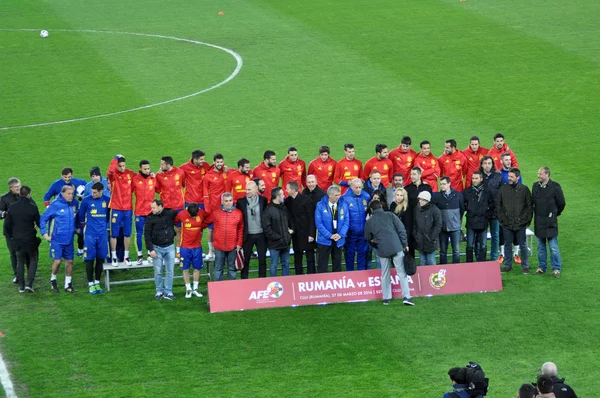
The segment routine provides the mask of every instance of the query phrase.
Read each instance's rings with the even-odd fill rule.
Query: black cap
[[[97,166],[95,166],[91,168],[90,172],[90,176],[101,176],[100,168]]]

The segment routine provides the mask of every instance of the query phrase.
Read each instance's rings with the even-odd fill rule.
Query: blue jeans
[[[551,238],[537,238],[538,252],[538,256],[539,268],[546,272],[547,266],[547,251],[546,242],[550,249],[551,256],[550,254],[552,269],[560,271],[562,266],[562,262],[558,245],[558,237],[553,237]]]
[[[436,265],[435,254],[435,252],[428,253],[420,252],[419,251],[420,259],[420,266],[427,265]]]
[[[274,277],[277,276],[277,267],[280,259],[281,259],[282,271],[282,276],[289,276],[289,257],[290,259],[289,247],[288,249],[280,250],[270,249],[270,277]]]
[[[221,281],[224,279],[224,275],[223,270],[224,270],[225,262],[227,262],[228,276],[228,280],[236,280],[236,270],[235,266],[236,250],[227,251],[223,251],[215,249],[214,278],[215,281]]]
[[[172,290],[174,270],[175,253],[174,244],[166,247],[153,246],[156,253],[156,257],[153,260],[155,284],[157,293],[172,294]],[[164,288],[163,285],[163,264],[166,271],[166,276],[164,279]]]
[[[440,264],[447,264],[448,239],[450,239],[451,244],[452,248],[452,263],[460,263],[460,252],[461,230],[455,231],[442,231],[440,234]]]
[[[485,261],[486,257],[487,247],[487,229],[479,230],[467,229],[467,230],[466,262],[473,262],[473,250],[475,253],[475,257],[477,261]]]
[[[490,233],[491,237],[490,258],[492,261],[496,261],[498,259],[499,253],[500,227],[498,219],[494,218],[489,220]]]
[[[506,228],[503,228],[504,242],[505,242],[504,251],[504,264],[505,268],[510,269],[512,268],[513,254],[513,245],[512,243],[516,237],[518,243],[520,248],[521,260],[521,266],[523,270],[527,269],[529,268],[528,259],[528,251],[526,237],[526,226],[518,230],[510,230]]]

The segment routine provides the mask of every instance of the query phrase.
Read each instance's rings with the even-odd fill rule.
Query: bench
[[[118,266],[113,266],[111,262],[104,263],[103,268],[105,275],[105,288],[107,292],[110,291],[110,285],[117,285],[134,283],[153,282],[154,278],[129,279],[116,281],[110,281],[110,272],[120,270],[132,270],[148,268],[153,268],[153,263],[144,260],[141,266],[134,261],[130,267],[119,261]],[[211,279],[210,270],[210,262],[214,265],[214,261],[204,261],[205,271],[201,276],[205,276]],[[176,275],[173,279],[182,279],[183,275]]]

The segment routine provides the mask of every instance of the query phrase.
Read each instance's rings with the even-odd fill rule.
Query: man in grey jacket
[[[383,294],[383,304],[388,305],[392,297],[392,290],[390,272],[390,260],[393,262],[400,280],[401,287],[404,298],[403,303],[410,306],[414,305],[411,299],[410,290],[408,283],[408,278],[404,268],[404,252],[408,252],[408,244],[406,230],[399,218],[390,212],[384,212],[380,201],[374,200],[369,205],[372,211],[372,216],[366,221],[364,232],[365,238],[373,247],[377,248],[381,263],[381,283]]]

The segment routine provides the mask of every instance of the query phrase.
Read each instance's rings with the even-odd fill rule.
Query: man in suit
[[[259,264],[259,277],[262,278],[266,277],[266,241],[261,221],[262,216],[267,206],[268,202],[267,198],[259,194],[257,184],[253,181],[246,182],[246,196],[237,200],[237,207],[243,214],[244,227],[243,238],[244,267],[241,271],[241,279],[248,279],[249,265],[254,246],[256,247]]]
[[[297,181],[291,181],[286,184],[286,190],[287,196],[285,204],[292,218],[292,222],[295,226],[294,233],[292,236],[292,241],[294,252],[295,275],[303,275],[303,255],[306,251],[307,267],[307,273],[311,274],[315,272],[315,254],[313,245],[309,249],[309,244],[314,242],[316,236],[316,232],[314,220],[314,210],[311,199],[298,192],[299,187]]]
[[[40,215],[37,206],[30,199],[31,188],[23,185],[20,189],[18,201],[10,205],[6,218],[6,233],[16,251],[17,263],[17,282],[19,285],[19,292],[34,292],[33,285],[37,269],[38,259],[38,248],[41,241],[37,236],[36,227],[40,228]],[[26,261],[28,265],[27,281],[26,283],[24,269]]]

